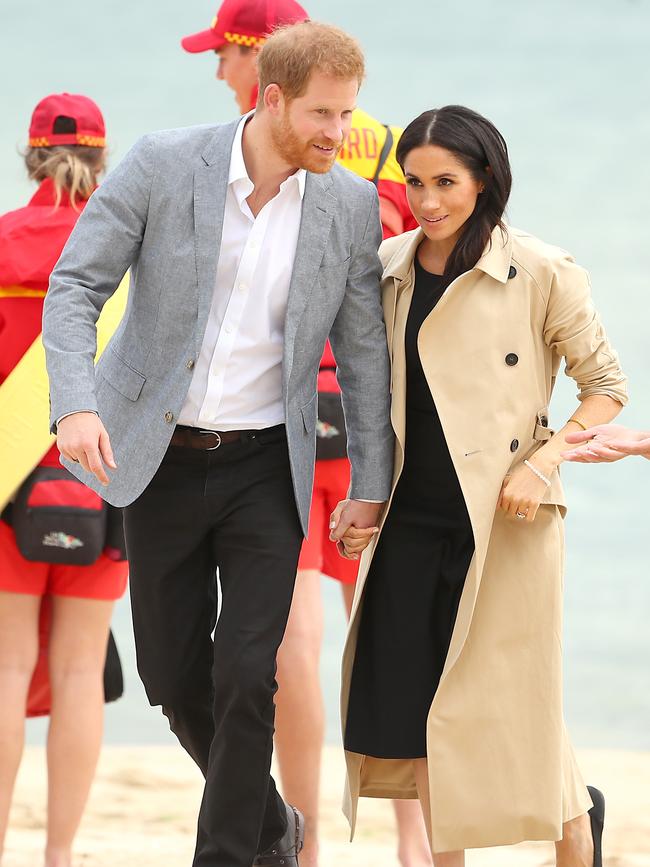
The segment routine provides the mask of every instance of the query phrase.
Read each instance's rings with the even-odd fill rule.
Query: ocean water
[[[404,125],[424,109],[459,102],[481,111],[498,125],[509,144],[515,181],[509,212],[509,221],[571,251],[591,272],[595,299],[630,379],[631,402],[621,419],[631,425],[650,427],[649,303],[650,85],[650,3],[646,0],[552,0],[536,4],[504,0],[455,4],[416,0],[397,4],[314,0],[309,6],[313,18],[338,24],[360,38],[368,57],[368,75],[359,104],[383,120]],[[67,0],[34,6],[17,0],[2,0],[0,65],[3,95],[0,131],[0,208],[4,211],[22,205],[31,192],[19,158],[32,108],[47,93],[64,90],[88,93],[103,107],[114,165],[139,135],[153,129],[227,120],[236,114],[236,105],[224,84],[214,81],[214,55],[187,56],[178,46],[179,37],[207,26],[216,9],[207,0],[140,0],[137,4],[114,0],[91,6]],[[649,518],[650,462],[629,459],[614,466],[570,466],[563,471],[568,495],[565,642],[566,715],[577,746],[650,749],[650,587]],[[118,604],[113,625],[124,661],[127,688],[125,698],[107,710],[107,742],[173,742],[161,715],[148,707],[135,670],[128,600]],[[338,740],[338,671],[345,626],[339,588],[324,578],[323,591],[327,629],[322,665],[330,741]],[[568,380],[559,382],[550,421],[558,426],[575,407],[575,386]],[[42,739],[43,721],[30,724],[30,740]]]

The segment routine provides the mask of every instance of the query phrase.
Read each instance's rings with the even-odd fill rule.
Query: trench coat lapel
[[[288,382],[291,371],[295,338],[298,326],[317,276],[327,244],[329,233],[337,202],[330,189],[332,182],[329,174],[321,175],[307,173],[303,200],[300,226],[285,318],[284,345],[284,382]]]
[[[203,324],[207,320],[213,296],[221,241],[233,139],[240,121],[238,119],[228,125],[218,128],[212,141],[204,151],[194,173],[194,229],[195,253],[198,282],[198,321]],[[203,335],[203,328],[198,328],[196,352],[199,353]]]

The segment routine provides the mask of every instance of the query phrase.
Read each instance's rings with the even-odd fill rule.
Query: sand
[[[202,789],[201,776],[180,748],[139,746],[135,747],[104,747],[93,792],[77,839],[75,867],[187,867],[191,864],[196,816]],[[605,845],[607,867],[650,867],[650,753],[589,751],[578,754],[586,778],[604,791],[608,800]],[[325,748],[321,820],[322,850],[321,867],[398,867],[391,804],[379,800],[363,799],[360,804],[358,833],[353,844],[348,843],[347,825],[340,811],[343,770],[342,753],[335,747]],[[39,867],[44,837],[45,782],[43,749],[29,747],[26,752],[17,783],[3,867]],[[523,844],[517,847],[471,851],[467,857],[467,867],[540,867],[553,864],[553,850],[550,844]]]

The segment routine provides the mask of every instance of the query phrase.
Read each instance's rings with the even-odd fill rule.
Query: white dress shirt
[[[298,170],[281,184],[278,194],[254,217],[246,201],[255,188],[247,173],[242,152],[242,136],[248,114],[240,122],[233,142],[220,251],[212,303],[202,344],[186,399],[179,416],[179,424],[217,430],[260,429],[285,422],[282,389],[282,365],[285,315],[299,232],[306,175],[305,170]]]

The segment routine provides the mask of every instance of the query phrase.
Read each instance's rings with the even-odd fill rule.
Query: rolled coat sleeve
[[[566,372],[578,385],[578,399],[582,401],[588,396],[598,394],[606,395],[624,405],[628,402],[627,379],[620,366],[618,355],[610,343],[592,300],[589,274],[566,254],[553,263],[553,273],[547,305],[544,329],[544,340],[549,347],[566,362]]]

